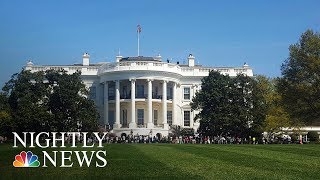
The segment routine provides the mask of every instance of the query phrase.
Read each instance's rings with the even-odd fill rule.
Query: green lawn
[[[52,167],[46,168],[41,167],[37,168],[13,168],[12,163],[16,154],[23,150],[31,150],[20,148],[11,148],[12,144],[0,144],[0,178],[10,179],[17,178],[31,178],[35,176],[39,178],[63,179],[93,179],[96,177],[102,179],[258,179],[320,179],[320,145],[194,145],[184,144],[180,145],[176,144],[104,144],[108,154],[107,157],[108,164],[105,168],[87,167],[80,168],[74,159],[75,165],[71,168],[56,168]],[[39,155],[41,165],[43,164],[41,149],[32,149],[33,153]],[[45,149],[49,152],[55,149]],[[66,150],[65,148],[54,150]],[[79,148],[78,150],[89,150]],[[97,147],[92,149],[99,150]],[[71,150],[71,147],[66,149]]]

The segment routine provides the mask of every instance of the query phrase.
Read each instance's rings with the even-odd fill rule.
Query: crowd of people
[[[114,134],[108,134],[103,141],[106,143],[161,143],[184,144],[284,144],[299,143],[303,143],[298,139],[296,140],[291,138],[290,136],[278,137],[272,136],[274,137],[250,137],[252,136],[242,138],[238,137],[226,136],[202,136],[198,134],[190,135],[185,135],[175,136],[177,135],[162,136],[158,134],[154,136],[150,135],[143,135],[135,134],[137,135],[129,134],[130,135],[122,134],[121,136],[117,136]]]
[[[151,134],[147,135],[143,135],[135,134],[137,135],[129,134],[130,135],[123,134],[120,136],[110,133],[112,134],[107,134],[104,138],[103,142],[111,144],[112,143],[160,143],[183,144],[284,144],[299,143],[303,143],[303,139],[299,139],[295,140],[289,136],[277,137],[270,137],[272,138],[262,137],[258,138],[254,137],[242,138],[238,137],[226,136],[202,136],[198,134],[192,135],[182,135],[178,136],[174,135],[166,136],[162,136],[159,134],[152,136]],[[99,141],[94,137],[90,137],[86,140],[90,143]],[[6,141],[8,139],[0,136],[0,144]],[[69,142],[71,139],[71,137],[65,137],[65,142]],[[84,140],[82,136],[76,138],[81,142]]]
[[[258,140],[254,137],[249,139],[250,138],[242,138],[236,137],[238,138],[227,136],[228,137],[220,136],[212,136],[214,137],[206,136],[193,135],[175,136],[170,136],[166,137],[146,135],[134,135],[128,134],[130,135],[114,136],[106,136],[105,138],[105,142],[108,143],[162,143],[183,144],[259,144]]]

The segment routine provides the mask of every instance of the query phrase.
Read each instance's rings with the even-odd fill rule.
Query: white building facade
[[[128,57],[116,56],[115,62],[106,62],[94,64],[90,64],[89,54],[84,53],[82,64],[55,66],[43,66],[33,65],[30,61],[27,65],[25,69],[33,72],[51,69],[59,70],[63,69],[71,74],[77,71],[82,71],[81,75],[84,83],[90,92],[89,98],[95,101],[97,107],[101,117],[99,124],[109,127],[111,131],[119,136],[125,134],[154,135],[159,134],[163,136],[167,136],[171,125],[178,125],[185,128],[192,128],[196,131],[199,126],[199,120],[194,119],[198,111],[191,111],[190,103],[196,92],[201,89],[201,79],[209,74],[209,70],[215,70],[233,77],[240,73],[253,77],[253,72],[251,68],[245,64],[241,67],[204,67],[200,65],[195,65],[195,58],[191,53],[187,58],[187,64],[174,63],[167,61],[162,61],[161,56],[151,57],[145,57],[141,56],[135,57]]]

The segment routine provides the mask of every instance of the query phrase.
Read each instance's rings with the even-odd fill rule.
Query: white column
[[[147,128],[154,128],[154,125],[152,121],[152,80],[150,79],[146,80],[148,81],[148,97],[147,101],[148,107],[148,119]]]
[[[108,112],[109,108],[108,97],[108,87],[109,89],[108,84],[108,83],[107,80],[104,84],[104,125],[105,125],[109,124],[108,119]]]
[[[121,81],[117,80],[115,82],[115,107],[116,111],[115,112],[115,116],[116,118],[115,123],[113,127],[115,128],[119,128],[121,127],[120,120],[120,90],[119,92],[120,86],[120,82]]]
[[[129,125],[129,128],[134,128],[138,127],[136,125],[135,116],[136,118],[135,107],[135,79],[131,79],[131,121]]]
[[[194,98],[197,90],[197,86],[198,88],[197,84],[193,84],[190,91],[193,91],[189,93],[191,94],[191,101],[193,98],[193,96]],[[194,127],[194,123],[195,111],[190,111],[190,127],[193,128]]]
[[[167,82],[165,79],[163,82],[162,98],[162,109],[163,119],[162,117],[163,121],[164,129],[168,129],[169,128],[167,122]]]
[[[172,100],[172,123],[173,125],[177,125],[176,112],[176,84],[177,83],[173,82],[173,86],[172,95],[173,95]]]

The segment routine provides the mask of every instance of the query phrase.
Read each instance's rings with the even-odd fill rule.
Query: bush
[[[318,133],[313,131],[314,132],[308,132],[307,137],[308,135],[309,140],[312,142],[319,142],[319,134]]]
[[[291,143],[295,143],[294,144],[299,142],[299,135],[295,133],[294,133],[290,135],[291,139]]]

